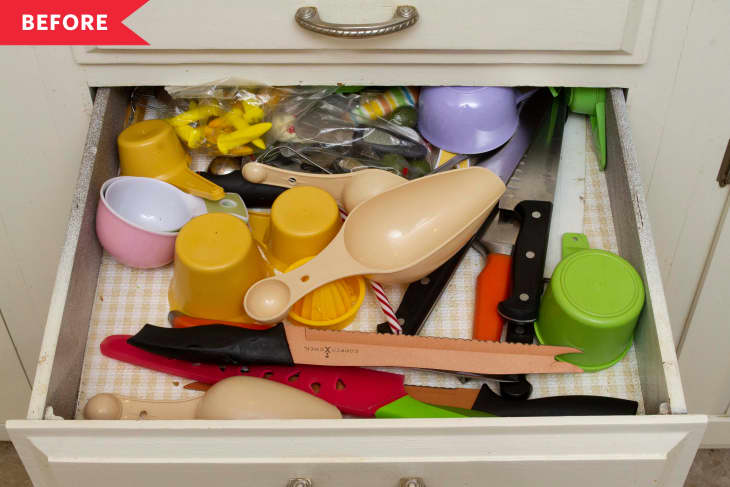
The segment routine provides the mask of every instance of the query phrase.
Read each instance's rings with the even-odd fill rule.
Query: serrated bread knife
[[[556,355],[582,352],[570,347],[543,346],[459,339],[397,335],[345,331],[315,330],[288,324],[279,324],[267,330],[252,330],[222,325],[187,328],[164,328],[147,324],[128,340],[129,344],[160,355],[195,362],[244,365],[266,364],[271,365],[288,365],[299,364],[345,366],[371,366],[421,368],[495,374],[539,373],[579,373],[583,370],[572,364],[555,360]]]

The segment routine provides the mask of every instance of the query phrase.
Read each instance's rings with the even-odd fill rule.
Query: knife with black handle
[[[506,320],[519,323],[533,323],[537,319],[540,299],[544,284],[543,275],[548,243],[552,207],[552,203],[548,201],[535,201],[529,200],[520,202],[514,210],[521,222],[520,229],[514,248],[512,265],[513,273],[513,284],[510,297],[498,304],[498,311]],[[507,341],[513,341],[508,334]]]
[[[231,192],[239,194],[246,205],[251,208],[267,208],[271,207],[275,199],[288,188],[257,183],[251,183],[243,178],[240,171],[235,171],[225,175],[216,175],[206,172],[197,172],[202,176],[208,180],[222,187],[225,192]]]
[[[451,258],[430,274],[419,281],[409,284],[401,302],[396,312],[396,317],[401,323],[403,335],[418,335],[434,307],[472,244],[473,240],[480,233],[478,233]],[[385,322],[377,325],[377,332],[382,333],[392,333],[391,327]]]

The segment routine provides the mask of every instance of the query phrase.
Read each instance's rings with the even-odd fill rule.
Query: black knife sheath
[[[167,328],[146,324],[138,333],[127,340],[129,344],[155,354],[171,358],[193,362],[210,363],[225,365],[294,365],[286,337],[284,325],[280,323],[268,329],[262,330],[253,330],[220,324],[183,328]]]
[[[637,413],[638,405],[637,401],[601,396],[578,395],[546,397],[536,399],[517,401],[504,399],[492,391],[485,383],[481,389],[471,409],[482,411],[504,417],[563,416],[633,415]]]

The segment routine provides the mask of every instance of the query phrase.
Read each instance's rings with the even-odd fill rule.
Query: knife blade
[[[487,342],[471,340],[326,330],[316,330],[285,324],[278,324],[267,330],[253,330],[223,325],[211,325],[189,328],[164,328],[147,324],[135,335],[128,339],[128,343],[144,350],[168,357],[195,362],[239,365],[292,365],[296,364],[354,366],[371,366],[421,368],[495,374],[542,373],[570,373],[583,372],[580,368],[572,364],[555,360],[556,355],[581,352],[575,348]]]
[[[409,285],[396,312],[396,317],[402,321],[403,335],[417,335],[469,249],[477,239],[473,239],[448,261],[425,278]],[[528,147],[535,132],[550,106],[552,98],[548,89],[538,91],[526,101],[520,112],[519,125],[513,137],[499,150],[476,164],[491,170],[507,183]],[[381,333],[392,333],[387,323],[380,323],[376,329]],[[475,234],[478,238],[487,227],[488,222]],[[449,167],[449,165],[439,167],[436,171]],[[454,162],[459,158],[453,158]]]
[[[521,401],[515,401],[504,399],[491,390],[487,384],[483,384],[481,389],[466,389],[462,388],[452,389],[421,386],[405,386],[405,391],[416,400],[439,406],[478,410],[502,417],[564,416],[626,415],[635,415],[638,408],[638,402],[630,400],[604,396],[582,395],[553,396]]]

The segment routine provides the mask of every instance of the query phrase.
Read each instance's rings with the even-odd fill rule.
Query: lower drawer
[[[607,121],[609,163],[606,178],[619,252],[638,269],[645,283],[648,299],[635,335],[635,350],[645,415],[630,417],[491,418],[403,420],[173,421],[72,421],[79,395],[86,343],[102,257],[93,226],[100,184],[117,173],[116,138],[124,122],[128,91],[120,88],[98,90],[66,243],[57,277],[27,420],[8,422],[8,430],[36,486],[155,485],[197,486],[212,479],[218,485],[284,486],[294,478],[309,479],[314,487],[353,486],[397,486],[400,479],[420,477],[424,485],[483,485],[486,480],[512,486],[554,485],[569,486],[661,485],[681,487],[701,438],[706,418],[687,415],[665,303],[628,123],[623,91],[611,89]]]

